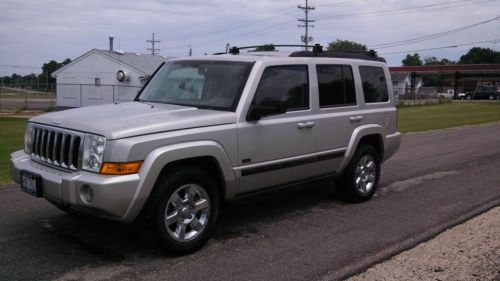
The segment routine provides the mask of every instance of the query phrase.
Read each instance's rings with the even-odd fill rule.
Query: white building
[[[393,85],[394,95],[398,98],[403,98],[410,92],[411,88],[411,78],[409,73],[396,73],[392,72],[391,74],[391,78]],[[415,83],[415,93],[418,94],[419,89],[423,86],[423,82],[422,78],[418,77],[417,76]]]
[[[79,107],[109,103],[117,103],[131,100],[136,97],[138,91],[159,66],[167,59],[163,56],[114,51],[112,46],[112,38],[110,38],[110,50],[104,50],[93,49],[51,74],[57,80],[57,105],[63,107]]]

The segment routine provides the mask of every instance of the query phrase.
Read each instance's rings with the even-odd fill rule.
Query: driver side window
[[[263,105],[267,101],[279,101],[284,102],[288,111],[309,109],[309,92],[308,69],[307,65],[286,65],[282,66],[271,66],[266,68],[263,73],[251,105]]]

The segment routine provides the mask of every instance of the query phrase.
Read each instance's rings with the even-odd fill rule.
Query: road
[[[431,238],[446,229],[500,204],[500,123],[405,135],[399,152],[383,165],[381,187],[372,200],[361,204],[349,204],[334,196],[328,196],[329,183],[318,183],[266,194],[229,205],[213,239],[200,251],[184,257],[169,257],[157,250],[142,246],[134,227],[76,217],[61,212],[42,199],[37,199],[19,191],[18,185],[0,188],[0,280],[271,280],[328,280],[341,279],[363,270],[378,262]]]

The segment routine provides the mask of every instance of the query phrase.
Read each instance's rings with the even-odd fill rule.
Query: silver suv
[[[24,150],[11,154],[12,178],[21,185],[21,190],[38,197],[43,197],[65,211],[78,212],[124,222],[138,221],[145,236],[172,253],[187,253],[200,248],[213,233],[223,202],[264,190],[332,176],[342,182],[337,186],[351,201],[358,202],[370,199],[377,188],[382,162],[392,156],[399,148],[401,136],[396,130],[397,117],[390,75],[384,59],[371,55],[358,55],[323,52],[316,50],[312,52],[303,51],[290,53],[275,52],[215,55],[171,60],[161,66],[132,102],[96,106],[51,113],[31,118],[27,124]]]

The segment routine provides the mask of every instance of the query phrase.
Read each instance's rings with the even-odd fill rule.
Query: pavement
[[[232,203],[227,208],[214,236],[203,249],[190,255],[179,257],[172,257],[156,249],[146,247],[139,242],[138,229],[131,225],[125,225],[77,217],[63,213],[42,199],[37,199],[19,191],[19,186],[0,187],[0,280],[337,280],[351,277],[427,241],[431,243],[438,234],[463,223],[500,205],[500,123],[405,135],[399,152],[383,165],[380,188],[372,200],[359,204],[350,204],[331,194],[332,183],[325,182],[305,185],[290,189],[272,192]],[[494,229],[490,236],[485,236],[481,243],[493,248],[498,244],[489,238],[499,232]],[[472,228],[468,233],[472,235],[489,230],[490,223],[484,223],[486,229]],[[495,265],[498,252],[486,256],[488,261]],[[442,272],[452,271],[452,267],[440,265]],[[435,280],[415,276],[404,279]],[[499,222],[494,220],[493,227]],[[487,263],[479,260],[480,265]]]

